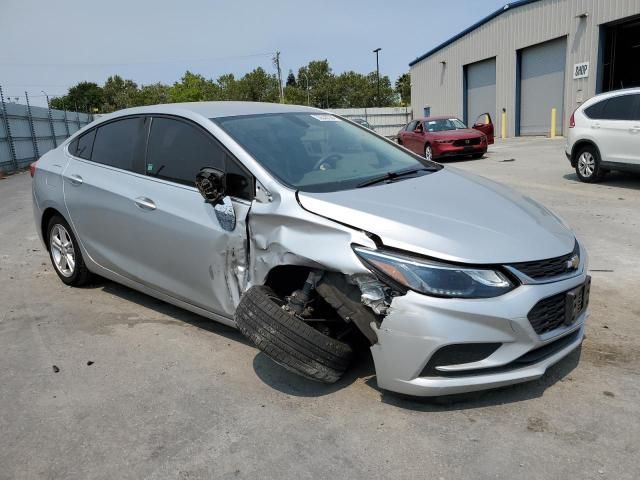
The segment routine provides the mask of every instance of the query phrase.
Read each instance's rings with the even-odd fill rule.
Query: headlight
[[[354,246],[354,251],[365,265],[373,271],[408,289],[429,295],[441,297],[468,298],[487,298],[499,296],[513,289],[515,285],[506,275],[497,270],[462,266],[409,257],[401,254],[369,249],[364,247]]]

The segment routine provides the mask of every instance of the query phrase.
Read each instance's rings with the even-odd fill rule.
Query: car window
[[[420,122],[413,120],[415,121],[410,122],[406,127],[406,131],[410,132],[414,131],[417,126],[417,124]]]
[[[252,200],[254,190],[252,177],[227,152],[213,137],[198,126],[176,119],[160,117],[153,117],[147,150],[147,158],[146,169],[147,175],[194,187],[196,176],[203,167],[215,168],[227,172],[227,193],[232,196]]]
[[[96,130],[92,129],[91,131],[87,132],[79,137],[69,144],[68,149],[69,154],[80,158],[87,159],[91,159],[91,153],[95,136]]]
[[[466,129],[467,127],[462,121],[456,118],[441,118],[443,119],[426,120],[425,123],[426,130],[429,132],[435,132],[452,130],[461,129]]]
[[[585,115],[591,119],[601,119],[602,112],[603,108],[607,101],[608,100],[603,100],[592,105],[588,107],[584,110]]]
[[[602,109],[600,116],[601,119],[606,120],[632,120],[634,116],[634,110],[635,100],[634,95],[622,95],[614,97],[608,99]]]
[[[101,164],[141,173],[141,166],[144,158],[145,136],[145,117],[134,117],[110,122],[98,127],[95,136],[91,153],[91,160]],[[80,142],[77,149],[80,151]]]

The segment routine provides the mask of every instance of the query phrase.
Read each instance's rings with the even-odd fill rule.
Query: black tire
[[[485,154],[485,152],[481,153],[478,153],[471,155],[472,159],[481,159]]]
[[[347,369],[353,357],[353,351],[350,345],[324,335],[298,318],[283,310],[276,300],[277,296],[268,286],[254,286],[244,293],[235,313],[235,321],[240,331],[258,348],[278,364],[291,371],[307,378],[324,383],[335,383]]]
[[[575,170],[579,180],[586,183],[594,183],[599,182],[603,179],[606,172],[601,166],[601,158],[598,149],[592,145],[587,145],[582,147],[577,151],[575,159]]]
[[[91,281],[91,274],[87,268],[85,263],[77,240],[73,231],[65,219],[58,215],[54,215],[48,222],[46,240],[50,258],[54,270],[61,280],[67,285],[78,287],[85,285]],[[73,254],[75,258],[75,264],[70,274],[65,274],[58,266],[54,257],[54,249],[52,246],[52,233],[56,227],[62,227],[67,234],[73,250]]]

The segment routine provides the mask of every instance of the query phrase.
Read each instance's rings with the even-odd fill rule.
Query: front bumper
[[[432,148],[433,156],[438,158],[458,156],[472,155],[482,153],[486,153],[487,149],[487,142],[481,142],[480,144],[467,146],[455,146],[451,144],[443,144],[433,143]]]
[[[584,311],[571,326],[563,326],[538,336],[527,319],[527,314],[538,301],[583,284],[586,279],[586,268],[583,263],[581,273],[571,278],[548,284],[523,285],[504,295],[489,299],[447,299],[431,297],[412,292],[394,299],[391,305],[391,312],[383,321],[377,333],[379,342],[371,347],[375,365],[378,386],[383,389],[416,396],[441,396],[495,388],[536,379],[542,376],[548,368],[580,346],[584,336],[584,326],[588,313]],[[434,353],[444,346],[468,343],[500,343],[500,347],[484,359],[470,363],[447,366],[445,375],[423,376],[423,371]],[[519,360],[528,355],[535,360],[524,363]],[[549,352],[545,355],[535,355],[534,352]]]

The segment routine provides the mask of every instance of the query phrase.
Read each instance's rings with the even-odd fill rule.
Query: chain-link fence
[[[71,135],[94,119],[89,113],[71,112],[31,106],[26,94],[26,104],[6,103],[0,86],[0,172],[11,172],[27,166],[51,149],[55,148]]]

